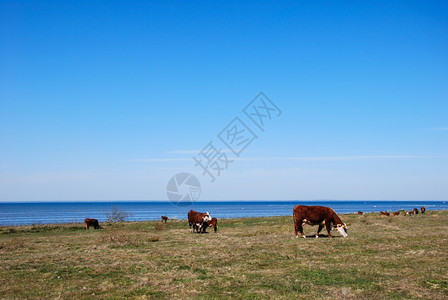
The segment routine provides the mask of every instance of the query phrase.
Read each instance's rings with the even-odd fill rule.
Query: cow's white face
[[[211,221],[211,217],[209,213],[207,212],[206,211],[204,218],[203,216],[203,221],[207,221],[205,222]]]
[[[336,228],[337,228],[338,232],[344,237],[347,237],[348,235],[347,228],[346,224],[338,224]]]

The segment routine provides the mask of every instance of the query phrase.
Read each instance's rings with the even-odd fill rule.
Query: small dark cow
[[[414,210],[410,211],[406,214],[410,215],[414,215],[414,211],[412,211]]]
[[[98,229],[100,228],[99,223],[97,219],[93,219],[87,218],[86,217],[84,226],[86,230],[89,230],[89,227],[92,226],[95,228],[93,229]]]
[[[166,223],[168,219],[168,217],[166,216],[161,216],[161,221],[163,222],[164,221]]]
[[[203,226],[202,227],[202,232],[206,232],[206,228],[209,227],[213,226],[214,230],[214,233],[216,233],[218,228],[217,222],[217,218],[213,217],[210,221],[204,222]]]
[[[380,211],[380,215],[390,216],[390,213],[386,212]]]
[[[191,233],[195,230],[197,232],[201,232],[201,228],[205,222],[211,221],[212,217],[211,219],[209,212],[203,213],[202,213],[192,210],[190,210],[188,214],[188,219]]]
[[[393,212],[392,215],[395,216],[399,216],[400,214],[399,210],[398,212]]]
[[[425,214],[426,208],[425,207],[421,207],[421,213],[424,214]]]
[[[413,209],[413,210],[415,214],[418,214],[419,212],[420,211],[416,208]]]
[[[316,234],[316,238],[318,238],[320,232],[325,225],[329,237],[332,238],[330,231],[335,227],[341,235],[345,237],[348,236],[346,223],[345,225],[334,211],[334,210],[328,207],[320,206],[316,206],[296,205],[293,210],[293,217],[294,221],[295,233],[296,238],[298,238],[298,231],[304,239],[306,237],[303,232],[303,228],[306,224],[313,225],[319,225],[318,230]]]
[[[403,211],[403,216],[406,216],[407,214],[407,212],[405,211]]]
[[[362,216],[364,213],[362,211],[358,211],[358,216]]]

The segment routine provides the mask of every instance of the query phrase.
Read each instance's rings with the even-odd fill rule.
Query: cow
[[[211,220],[210,214],[208,212],[204,213],[202,213],[192,210],[190,210],[187,216],[188,216],[189,226],[190,226],[190,230],[192,233],[195,229],[197,231],[195,232],[200,232],[204,222],[207,222]]]
[[[424,214],[425,214],[426,208],[425,207],[421,207],[421,213]]]
[[[414,215],[414,211],[412,211],[414,210],[410,211],[406,214],[410,215]]]
[[[405,211],[403,211],[403,216],[406,216],[407,214],[407,212]]]
[[[395,216],[399,216],[400,214],[400,213],[398,210],[397,212],[393,212],[392,215]]]
[[[161,216],[161,220],[162,222],[165,221],[165,224],[167,222],[168,218],[167,216]]]
[[[413,209],[413,210],[416,215],[419,213],[419,210],[416,208]]]
[[[209,227],[213,226],[214,230],[214,233],[216,233],[218,228],[217,222],[217,218],[213,217],[210,221],[204,222],[204,223],[202,227],[202,232],[206,233],[206,228]]]
[[[320,232],[325,225],[328,235],[328,237],[332,238],[330,231],[335,227],[341,235],[346,237],[348,236],[346,223],[345,225],[334,211],[334,210],[328,207],[320,206],[314,206],[298,205],[293,208],[293,216],[295,231],[295,237],[298,238],[298,231],[304,239],[306,237],[303,231],[303,227],[305,224],[314,225],[319,225],[318,230],[316,234],[316,238],[318,238]]]
[[[362,211],[358,211],[357,215],[358,213],[358,216],[362,216],[364,213]]]
[[[87,218],[85,220],[84,228],[87,230],[89,230],[89,227],[92,226],[95,228],[93,229],[98,229],[100,228],[99,223],[97,219],[93,219]]]
[[[390,216],[390,213],[386,212],[380,211],[380,215]]]

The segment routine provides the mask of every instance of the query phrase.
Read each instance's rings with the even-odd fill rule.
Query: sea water
[[[428,211],[433,210],[444,210],[448,209],[447,201],[308,201],[199,201],[189,206],[177,206],[168,201],[131,201],[109,202],[37,202],[15,203],[0,203],[0,225],[24,225],[81,222],[86,218],[95,218],[102,222],[106,220],[106,214],[111,212],[114,208],[129,214],[128,221],[160,220],[160,216],[167,216],[171,219],[186,219],[188,211],[192,209],[202,212],[208,211],[213,217],[222,218],[233,218],[292,215],[293,207],[298,204],[327,206],[332,208],[338,213],[355,213],[359,210],[364,212],[395,211],[402,209],[409,211],[415,208],[425,207]]]

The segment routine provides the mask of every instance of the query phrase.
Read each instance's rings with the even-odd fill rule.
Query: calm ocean
[[[129,221],[153,220],[160,220],[160,216],[165,215],[173,219],[186,219],[187,212],[191,209],[203,212],[208,211],[213,216],[219,218],[234,218],[291,215],[293,207],[298,204],[313,205],[320,205],[332,207],[338,213],[352,213],[360,210],[365,212],[396,211],[400,209],[410,210],[415,207],[419,208],[424,206],[428,210],[448,210],[448,204],[444,201],[212,201],[208,202],[202,201],[195,203],[191,206],[185,207],[174,206],[171,202],[153,201],[146,202],[142,201],[134,202],[122,201],[124,202],[47,202],[13,203],[0,203],[0,225],[22,225],[77,222],[82,222],[86,218],[97,218],[100,222],[106,220],[106,213],[110,212],[111,208],[117,208],[130,214]]]

